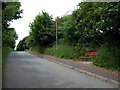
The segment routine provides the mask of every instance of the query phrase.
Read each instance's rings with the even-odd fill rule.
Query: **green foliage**
[[[7,46],[13,48],[14,50],[15,46],[15,40],[17,40],[18,36],[16,33],[14,28],[8,28],[8,31],[7,31],[2,34],[3,38],[2,37],[3,41],[3,46]],[[5,39],[4,37],[5,35]]]
[[[44,53],[44,51],[45,47],[39,46],[33,46],[28,50],[31,51],[40,53]]]
[[[56,47],[54,44],[54,46],[50,48],[50,47],[45,49],[45,52],[43,53],[56,56],[62,58],[70,59],[74,59],[75,57],[73,51],[74,53],[74,47],[66,45],[58,45],[56,49]]]
[[[26,43],[27,47],[31,48],[32,46],[36,46],[37,44],[34,39],[32,35],[26,36],[29,38],[26,39]]]
[[[28,37],[27,35],[26,37],[21,40],[18,44],[16,50],[19,51],[23,51],[27,49],[29,49],[29,47],[27,45],[27,41],[26,41]]]
[[[20,10],[20,6],[21,6],[19,2],[2,2],[2,45],[4,46],[8,46],[12,48],[16,47],[15,46],[15,40],[17,39],[17,35],[14,29],[15,28],[10,28],[9,25],[10,27],[10,22],[17,19],[21,18],[20,13],[22,13],[22,10]]]
[[[83,56],[85,53],[98,51],[100,53],[99,54],[96,58],[94,64],[100,66],[107,68],[112,68],[118,70],[117,63],[117,58],[114,56],[119,54],[117,53],[113,53],[118,49],[114,49],[114,48],[119,46],[120,44],[120,21],[119,23],[120,17],[120,2],[114,2],[116,3],[110,2],[98,2],[100,3],[94,2],[82,2],[78,4],[78,9],[74,10],[72,14],[61,17],[57,17],[54,22],[51,16],[49,16],[49,14],[45,12],[43,12],[37,16],[36,17],[34,21],[30,25],[31,30],[30,35],[28,40],[27,38],[27,43],[29,47],[37,46],[44,47],[44,50],[40,50],[41,48],[37,49],[41,51],[37,52],[44,51],[41,53],[44,53],[57,56],[57,57],[73,59],[75,58],[80,59],[80,56]],[[58,45],[56,50],[55,41],[55,35],[56,37],[55,28],[55,24],[57,21],[57,28],[58,34],[57,32],[58,38]],[[108,43],[108,45],[105,44]],[[110,62],[107,61],[111,60],[110,61]],[[119,53],[119,48],[118,51]]]
[[[13,50],[9,47],[3,47],[2,50],[2,66],[3,68],[5,64],[7,59],[8,54]]]
[[[52,43],[55,38],[54,35],[55,35],[54,32],[55,34],[55,29],[53,29],[53,23],[54,23],[52,19],[52,16],[48,16],[50,15],[46,12],[42,11],[42,14],[37,15],[35,19],[30,25],[31,30],[30,35],[31,36],[32,36],[34,40],[37,45],[42,46],[42,45],[46,46]]]
[[[58,39],[64,38],[65,42],[71,45],[71,43],[73,43],[75,38],[74,37],[75,23],[75,21],[72,15],[67,15],[65,16],[60,18],[58,17],[57,16],[56,21],[58,25],[57,24],[58,35]]]
[[[75,35],[75,36],[79,42],[77,42],[78,44],[83,43],[85,44],[90,42],[94,42],[98,43],[100,42],[95,42],[99,39],[102,40],[99,38],[101,34],[100,35],[99,30],[95,30],[98,28],[94,28],[95,24],[95,23],[99,21],[99,14],[94,14],[94,12],[95,8],[93,7],[97,7],[93,4],[95,3],[90,3],[84,2],[79,4],[79,9],[77,9],[77,10],[73,12],[73,17],[75,18],[76,24],[76,30],[74,31]],[[99,6],[99,3],[98,4]]]
[[[79,42],[77,43],[81,43],[92,42],[96,44],[100,45],[105,42],[109,42],[114,41],[116,43],[120,43],[118,39],[120,39],[120,33],[118,33],[119,31],[119,24],[120,24],[118,20],[120,19],[119,12],[120,6],[119,8],[120,4],[119,6],[120,3],[106,3],[108,2],[102,3],[93,3],[83,2],[78,4],[79,8],[80,9],[75,10],[73,13],[73,17],[75,18],[76,24],[76,32],[75,30],[76,37],[79,36],[78,39],[79,37]],[[117,17],[114,17],[115,16]]]
[[[114,70],[119,70],[120,72],[120,66],[119,68],[120,65],[119,60],[120,62],[119,55],[120,51],[120,47],[118,46],[116,46],[110,43],[106,43],[102,45],[98,50],[98,55],[96,57],[94,62],[92,63],[95,65],[106,68]]]
[[[20,10],[20,5],[21,7],[20,2],[2,2],[2,20],[3,18],[2,23],[6,25],[6,24],[9,25],[10,21],[15,20],[21,18],[20,13],[22,13],[22,10]]]

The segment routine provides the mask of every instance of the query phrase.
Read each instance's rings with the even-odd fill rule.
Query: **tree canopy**
[[[30,36],[32,36],[32,39],[33,37],[35,43],[38,45],[44,45],[45,46],[51,43],[52,43],[55,38],[54,39],[55,30],[53,25],[54,23],[52,19],[52,15],[51,17],[47,12],[43,11],[42,12],[42,13],[36,16],[35,20],[31,23],[30,24],[30,30],[31,28]]]
[[[18,44],[16,50],[19,51],[23,51],[30,48],[28,47],[27,42],[28,36],[24,37]]]
[[[106,3],[108,2],[102,3],[104,2],[100,3],[96,3],[90,2],[92,3],[85,2],[81,2],[83,3],[79,3],[79,9],[75,10],[73,13],[74,18],[75,18],[77,30],[76,33],[80,34],[79,35],[79,39],[82,39],[79,41],[84,42],[84,41],[86,42],[93,41],[97,43],[97,44],[101,44],[105,42],[111,42],[120,43],[119,41],[120,37],[120,32],[119,34],[120,30],[120,22],[118,21],[120,18],[120,3]]]
[[[15,41],[18,37],[16,33],[14,28],[11,28],[9,27],[11,22],[14,20],[16,20],[22,17],[20,15],[22,12],[22,10],[20,10],[20,6],[21,6],[20,2],[2,2],[2,45],[4,46],[8,46],[12,48],[16,47],[15,46]]]

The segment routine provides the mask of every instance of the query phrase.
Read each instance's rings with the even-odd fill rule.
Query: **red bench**
[[[85,55],[80,58],[88,59],[93,61],[94,59],[93,60],[94,57],[92,56],[97,55],[97,52],[88,52],[90,53],[85,53]]]

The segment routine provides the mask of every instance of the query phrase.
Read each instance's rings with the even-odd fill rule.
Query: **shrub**
[[[105,43],[105,44],[101,46],[98,50],[98,54],[95,58],[95,61],[93,63],[94,65],[102,67],[109,69],[116,70],[120,70],[120,66],[119,68],[120,64],[119,61],[119,57],[118,56],[120,55],[118,55],[120,52],[120,48],[118,48],[118,46],[113,45],[109,43]]]

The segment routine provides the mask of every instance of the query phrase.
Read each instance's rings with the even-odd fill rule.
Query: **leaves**
[[[77,31],[81,31],[79,32],[80,38],[84,39],[82,38],[84,38],[85,42],[87,39],[97,38],[93,40],[98,41],[97,43],[100,44],[102,42],[111,42],[111,40],[115,42],[118,42],[118,39],[120,36],[120,34],[115,33],[118,32],[120,31],[118,31],[120,27],[119,26],[120,24],[118,20],[120,20],[119,10],[120,8],[120,3],[106,3],[108,2],[100,3],[95,3],[83,2],[78,4],[79,8],[80,9],[75,10],[73,13],[73,15],[75,19],[76,23]],[[101,39],[98,38],[101,37],[105,37]],[[116,35],[118,38],[115,37]]]
[[[14,28],[10,28],[9,25],[10,27],[10,22],[17,19],[21,18],[20,13],[22,13],[22,10],[20,10],[20,3],[18,2],[2,2],[2,45],[4,46],[8,46],[12,48],[16,47],[15,46],[15,41],[18,37],[16,33]]]
[[[51,44],[55,38],[54,36],[55,30],[53,26],[54,23],[52,19],[52,16],[48,16],[50,15],[46,12],[42,11],[42,14],[37,15],[35,19],[30,25],[31,31],[30,36],[34,37],[33,38],[33,39],[37,45],[44,45],[45,46]]]
[[[30,48],[28,46],[27,43],[27,39],[30,37],[27,36],[23,38],[18,44],[16,50],[19,51],[23,51]]]

